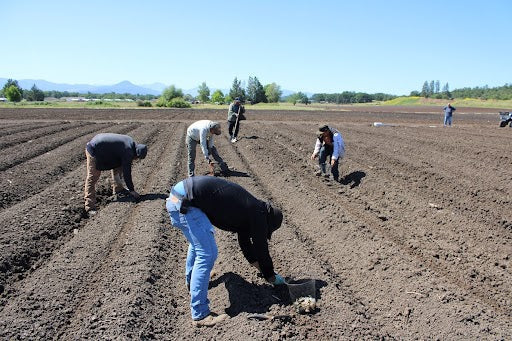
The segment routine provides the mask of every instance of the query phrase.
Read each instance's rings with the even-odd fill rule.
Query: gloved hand
[[[275,277],[275,279],[272,284],[275,286],[278,285],[282,285],[286,284],[286,283],[285,279],[278,274],[276,272]]]

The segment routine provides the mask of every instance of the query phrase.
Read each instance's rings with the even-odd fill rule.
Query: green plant
[[[152,106],[151,102],[146,100],[147,101],[137,100],[136,104],[138,105],[136,106],[143,107],[152,107]]]
[[[181,108],[189,108],[191,107],[190,103],[186,101],[181,97],[178,97],[171,99],[167,104],[168,107]]]
[[[22,98],[22,94],[18,87],[15,86],[15,85],[11,85],[5,89],[4,92],[6,96],[7,99],[12,102],[20,102]]]

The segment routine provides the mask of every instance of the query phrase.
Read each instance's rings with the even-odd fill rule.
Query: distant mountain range
[[[97,86],[85,84],[73,84],[55,83],[44,80],[23,79],[21,80],[17,80],[20,87],[24,89],[31,89],[34,84],[41,90],[46,91],[66,91],[71,92],[86,93],[88,92],[101,94],[114,92],[115,93],[124,94],[124,93],[145,95],[149,94],[157,96],[161,94],[162,90],[165,89],[166,85],[160,83],[156,83],[139,86],[127,81],[123,81],[113,85],[105,85]],[[7,82],[7,78],[0,78],[0,87]]]
[[[75,84],[55,83],[44,80],[24,79],[16,80],[21,88],[29,90],[34,85],[39,89],[43,91],[61,91],[76,92],[84,94],[89,92],[98,94],[111,93],[125,94],[126,93],[136,95],[150,95],[159,96],[168,85],[161,83],[156,83],[141,85],[135,85],[129,81],[125,81],[112,85],[103,85],[99,86],[84,84]],[[194,97],[198,95],[198,87],[190,89],[182,89],[184,94],[188,94]],[[282,90],[282,96],[284,97],[296,92],[297,91],[286,90]],[[7,82],[8,78],[0,78],[0,89]],[[229,94],[229,89],[219,89],[225,94]],[[218,88],[210,88],[210,95]],[[305,92],[306,95],[310,96],[313,94]]]

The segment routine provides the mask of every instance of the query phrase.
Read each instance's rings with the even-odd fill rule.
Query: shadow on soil
[[[241,313],[258,314],[263,314],[268,312],[270,306],[274,304],[293,305],[287,286],[285,285],[274,287],[268,284],[258,285],[248,282],[239,275],[232,272],[227,272],[218,278],[210,282],[210,288],[216,287],[223,282],[228,292],[230,305],[225,311],[231,318]],[[315,279],[316,299],[321,299],[320,289],[327,285],[326,281]]]
[[[366,173],[362,171],[355,171],[345,176],[340,182],[341,184],[346,185],[350,185],[350,189],[356,187],[360,185],[362,180],[366,175]]]

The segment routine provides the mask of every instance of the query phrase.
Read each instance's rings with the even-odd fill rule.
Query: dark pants
[[[232,121],[234,122],[228,121],[228,130],[230,137],[231,138],[235,137],[235,139],[238,135],[239,130],[240,126],[240,122],[239,120],[237,121]],[[233,134],[233,130],[234,128],[234,132]]]
[[[321,148],[319,152],[319,165],[322,172],[322,173],[326,173],[326,163],[328,155],[332,160],[333,147],[329,145],[324,144]],[[334,179],[337,180],[339,179],[339,173],[338,166],[339,162],[338,158],[331,167],[331,173]]]

